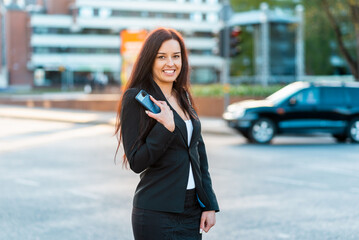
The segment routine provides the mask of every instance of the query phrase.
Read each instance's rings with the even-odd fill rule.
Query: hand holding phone
[[[143,106],[148,110],[156,114],[160,113],[161,111],[161,110],[150,98],[150,96],[146,91],[142,90],[136,95],[135,99]]]

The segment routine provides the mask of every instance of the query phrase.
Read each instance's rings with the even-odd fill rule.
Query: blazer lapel
[[[195,143],[197,142],[200,136],[201,128],[200,121],[193,118],[191,118],[193,127],[193,131],[191,140],[190,145],[190,147]]]
[[[186,146],[188,146],[188,142],[187,137],[188,139],[187,133],[187,129],[186,124],[178,114],[172,107],[167,100],[160,88],[154,80],[152,80],[154,88],[155,88],[155,92],[153,95],[154,98],[161,101],[166,101],[166,102],[173,112],[174,116],[175,126],[179,131]]]
[[[181,133],[182,138],[186,146],[188,146],[188,142],[187,129],[186,124],[173,108],[170,105],[170,107],[172,110],[174,115],[174,119],[176,127],[177,128],[178,128],[180,133]]]

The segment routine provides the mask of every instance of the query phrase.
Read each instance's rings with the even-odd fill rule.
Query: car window
[[[350,101],[351,105],[358,106],[359,106],[359,88],[347,88],[347,90],[349,93]]]
[[[346,105],[345,89],[341,87],[324,87],[322,88],[321,89],[321,103],[324,105],[328,105],[341,106]]]
[[[293,96],[291,99],[293,101],[295,98],[296,105],[313,105],[317,104],[319,99],[318,95],[318,89],[316,88],[309,88],[311,89],[306,89],[301,91]]]
[[[304,88],[307,84],[303,84],[302,82],[297,82],[288,85],[277,91],[271,95],[266,98],[266,99],[271,101],[275,104],[277,104],[281,102],[286,99],[293,94]]]

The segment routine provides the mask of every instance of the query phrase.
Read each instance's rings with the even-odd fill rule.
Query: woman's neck
[[[160,84],[157,82],[156,81],[157,84],[160,88],[162,92],[167,99],[172,95],[173,85],[172,81],[171,83],[160,83]]]

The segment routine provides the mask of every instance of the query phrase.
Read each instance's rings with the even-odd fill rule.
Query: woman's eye
[[[166,57],[162,56],[157,57],[160,59],[164,59]]]
[[[180,58],[180,55],[175,55],[174,58]]]

